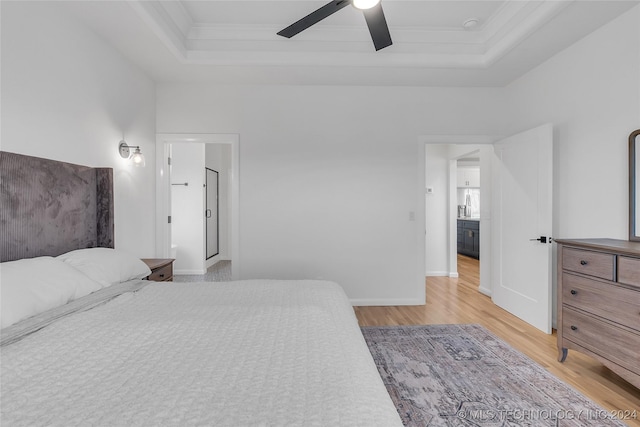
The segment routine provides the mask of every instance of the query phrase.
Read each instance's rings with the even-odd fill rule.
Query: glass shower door
[[[205,212],[206,234],[206,260],[212,257],[219,254],[219,220],[218,197],[219,184],[218,183],[218,172],[209,168],[205,168],[206,174],[206,208]]]

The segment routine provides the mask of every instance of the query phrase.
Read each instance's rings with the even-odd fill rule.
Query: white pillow
[[[70,301],[84,296],[101,289],[101,285],[61,261],[51,257],[38,257],[2,263],[0,265],[0,290],[1,328],[4,328],[21,320],[65,304]]]
[[[147,265],[138,258],[125,252],[108,248],[92,248],[77,250],[61,255],[58,258],[81,272],[104,287],[123,282],[135,279],[141,279],[151,274],[151,271]]]

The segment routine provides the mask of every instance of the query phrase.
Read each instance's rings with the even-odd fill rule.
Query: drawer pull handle
[[[163,274],[159,274],[160,279],[161,278],[164,278],[166,276]]]
[[[578,293],[577,291],[572,289],[570,292],[572,295],[576,295]]]
[[[576,331],[578,328],[576,326],[572,325],[571,328],[571,330]]]
[[[580,263],[583,267],[584,266],[588,264],[589,263],[585,260],[581,260]]]

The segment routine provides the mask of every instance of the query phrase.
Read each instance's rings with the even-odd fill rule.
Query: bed
[[[177,283],[142,280],[149,271],[137,258],[113,248],[113,192],[109,170],[89,172],[83,167],[53,161],[47,168],[51,171],[78,169],[92,178],[78,180],[79,185],[94,188],[96,195],[83,196],[84,200],[95,200],[94,205],[81,203],[99,225],[87,227],[88,231],[72,237],[73,242],[59,242],[61,234],[47,229],[56,220],[28,218],[37,224],[25,225],[25,215],[18,215],[28,197],[20,185],[29,185],[29,194],[41,191],[26,172],[16,181],[14,164],[23,172],[29,164],[42,171],[42,163],[52,162],[0,151],[0,231],[4,237],[0,248],[3,323],[5,309],[14,315],[1,330],[2,381],[1,386],[2,425],[187,426],[400,426],[400,418],[383,384],[360,331],[353,311],[340,285],[325,281],[289,281],[257,280],[211,283]],[[56,294],[58,304],[41,306],[38,312],[13,313],[30,298],[30,292],[39,297]],[[52,241],[34,238],[33,228],[42,227],[39,236],[53,236]],[[45,192],[52,192],[51,176],[47,175]],[[56,206],[57,213],[66,206]]]

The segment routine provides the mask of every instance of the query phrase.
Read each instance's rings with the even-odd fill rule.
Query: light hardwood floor
[[[480,324],[569,384],[606,409],[612,411],[636,411],[636,419],[627,419],[623,421],[632,427],[640,427],[640,390],[630,385],[594,359],[571,350],[565,363],[557,362],[556,334],[547,335],[497,306],[486,296],[478,292],[479,278],[479,264],[477,260],[458,255],[459,279],[454,279],[443,277],[428,277],[426,281],[426,306],[354,307],[360,326],[406,325],[423,324],[448,324],[475,323]]]

